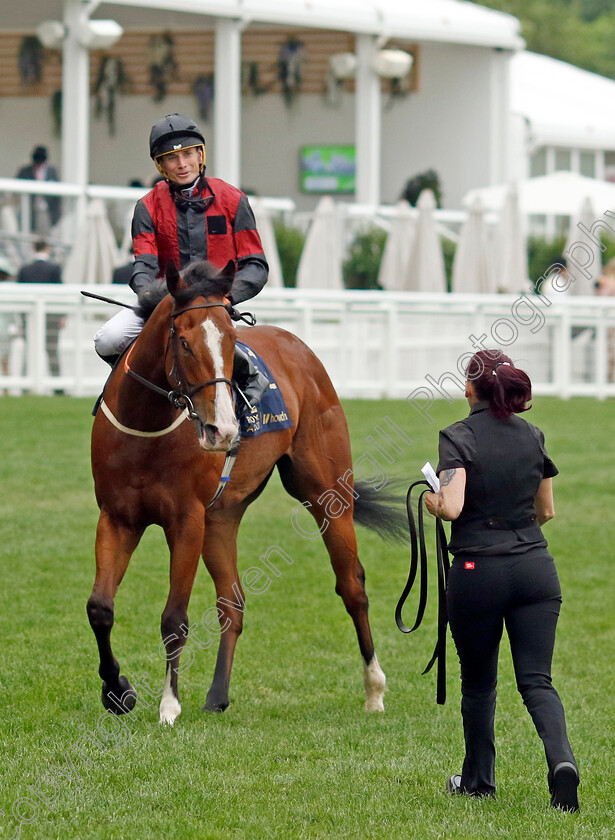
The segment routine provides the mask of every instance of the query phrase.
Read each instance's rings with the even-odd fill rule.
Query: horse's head
[[[224,300],[230,290],[235,272],[235,265],[232,261],[221,271],[207,261],[192,263],[181,275],[173,265],[168,268],[166,276],[168,290],[174,299],[173,319],[166,373],[173,386],[191,401],[194,411],[192,415],[196,425],[200,447],[210,451],[228,451],[236,440],[239,430],[234,411],[231,382],[233,367],[236,333]]]

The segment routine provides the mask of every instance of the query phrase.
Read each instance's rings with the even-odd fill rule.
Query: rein
[[[414,631],[421,625],[427,602],[428,584],[427,561],[427,551],[425,541],[423,496],[432,489],[428,482],[420,479],[411,485],[407,494],[406,503],[411,541],[411,562],[407,581],[395,611],[395,619],[400,632],[409,633]],[[441,520],[436,519],[436,557],[438,581],[438,624],[437,639],[433,654],[422,674],[428,673],[437,661],[437,690],[436,695],[437,703],[443,705],[446,699],[446,633],[448,621],[446,606],[446,587],[450,563],[447,548],[447,539]],[[402,610],[419,572],[419,600],[416,617],[413,626],[408,628],[402,618]],[[420,486],[425,486],[418,496],[418,532],[411,504],[412,489]]]

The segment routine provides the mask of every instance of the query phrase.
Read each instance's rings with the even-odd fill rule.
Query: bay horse
[[[112,651],[110,637],[114,621],[114,597],[144,530],[153,523],[163,527],[170,552],[170,590],[160,623],[167,659],[166,678],[160,704],[160,721],[172,724],[181,711],[178,693],[178,662],[190,630],[187,607],[201,555],[215,585],[221,634],[213,679],[203,709],[222,712],[227,706],[234,647],[242,630],[243,592],[237,570],[237,533],[245,509],[260,495],[276,465],[286,491],[310,509],[322,534],[336,577],[336,589],[354,623],[363,660],[367,710],[383,710],[385,676],[378,663],[370,629],[363,568],[359,560],[353,519],[376,530],[385,528],[390,508],[371,486],[352,482],[352,464],[347,425],[340,402],[321,363],[300,339],[281,329],[268,326],[234,328],[226,298],[235,273],[232,261],[222,272],[205,261],[190,265],[181,275],[171,267],[157,302],[153,291],[140,298],[141,312],[152,310],[138,338],[112,372],[92,427],[92,470],[100,513],[96,537],[96,577],[86,610],[99,648],[103,706],[117,714],[130,711],[136,702],[136,692],[123,674]],[[231,381],[237,332],[266,363],[284,397],[293,426],[242,440],[234,468],[222,494],[213,502],[227,453],[239,437]],[[342,478],[347,489],[346,509],[334,518],[327,511],[327,492],[339,486]]]

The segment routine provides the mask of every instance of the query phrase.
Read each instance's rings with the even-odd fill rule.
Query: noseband
[[[197,392],[213,384],[226,383],[232,390],[233,386],[231,381],[224,377],[216,377],[196,385],[182,384],[176,352],[176,341],[175,318],[184,313],[191,310],[219,307],[223,307],[231,317],[230,306],[221,302],[212,303],[193,304],[177,310],[174,308],[171,314],[171,327],[165,353],[165,360],[170,346],[171,350],[171,368],[170,375],[177,380],[177,388],[168,391],[160,387],[133,371],[128,365],[128,359],[126,359],[125,366],[126,372],[144,386],[168,399],[176,409],[186,411],[189,419],[193,421],[199,419],[194,407],[192,399]]]

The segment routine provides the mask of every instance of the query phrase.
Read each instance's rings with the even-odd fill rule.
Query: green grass
[[[334,591],[334,579],[322,542],[303,540],[290,525],[293,503],[275,478],[246,516],[240,535],[240,567],[254,565],[270,545],[279,544],[294,560],[263,594],[248,596],[244,633],[238,644],[229,709],[221,716],[200,712],[213,673],[214,650],[200,651],[180,680],[183,712],[173,728],[159,727],[155,700],[136,714],[103,751],[87,746],[82,758],[70,750],[86,732],[104,724],[95,645],[84,609],[94,577],[93,546],[97,515],[89,466],[89,399],[0,398],[1,636],[0,706],[2,763],[0,837],[12,838],[18,827],[10,808],[21,809],[23,840],[159,840],[244,840],[314,838],[415,838],[545,840],[613,838],[613,689],[612,546],[615,540],[612,467],[615,462],[615,401],[539,399],[527,418],[545,430],[549,451],[562,473],[555,480],[557,518],[545,527],[563,584],[564,600],[554,663],[554,680],[566,707],[570,736],[582,772],[580,815],[560,814],[548,807],[543,749],[515,689],[508,648],[502,647],[497,720],[498,801],[453,800],[443,792],[446,775],[459,771],[463,754],[457,662],[449,639],[446,706],[435,705],[435,675],[420,676],[435,641],[435,603],[432,597],[424,625],[409,639],[397,631],[392,614],[407,573],[408,549],[385,545],[369,532],[359,531],[361,557],[366,570],[372,627],[379,659],[388,677],[385,715],[364,713],[361,663],[353,627]],[[160,615],[167,595],[168,557],[160,530],[151,529],[138,548],[117,597],[113,646],[126,674],[149,672],[153,686],[162,685],[164,664],[158,653]],[[403,402],[346,402],[355,456],[374,451],[365,439],[388,415],[415,440],[389,469],[407,485],[427,459],[437,460],[437,429],[465,415],[465,404],[437,403],[431,426]],[[190,610],[194,619],[215,602],[213,587],[203,566],[197,577]],[[57,791],[40,778],[52,765],[64,769],[71,754],[79,782],[59,775]],[[30,804],[36,782],[55,802],[55,812],[41,803],[37,816]]]

